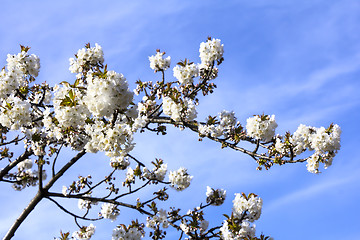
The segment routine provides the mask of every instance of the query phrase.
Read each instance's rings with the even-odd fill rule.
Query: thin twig
[[[96,221],[102,219],[102,217],[96,218],[88,218],[77,215],[71,212],[62,206],[55,200],[50,197],[45,197],[54,203],[62,210],[66,213],[74,217],[75,218],[77,218],[90,221]]]

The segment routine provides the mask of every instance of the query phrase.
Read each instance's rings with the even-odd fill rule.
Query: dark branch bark
[[[55,176],[51,178],[49,182],[45,185],[42,191],[38,191],[38,192],[35,196],[30,202],[29,204],[23,211],[11,227],[3,239],[4,240],[10,240],[14,235],[16,231],[22,223],[27,217],[34,209],[39,202],[45,197],[48,196],[48,191],[61,176],[74,164],[84,155],[86,154],[85,150],[84,150],[80,152],[66,164],[64,166]],[[27,158],[28,156],[27,157],[23,159],[23,160]]]
[[[19,163],[23,161],[28,158],[28,157],[32,155],[32,151],[27,151],[27,149],[24,153],[15,160],[8,164],[5,168],[0,171],[0,181],[4,179],[2,178],[12,169]]]

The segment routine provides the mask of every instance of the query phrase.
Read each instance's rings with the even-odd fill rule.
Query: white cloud
[[[339,188],[351,182],[354,182],[360,180],[360,174],[359,176],[360,169],[358,169],[349,174],[346,176],[336,176],[332,178],[328,178],[321,182],[315,185],[310,186],[285,195],[274,200],[268,204],[264,210],[264,214],[270,215],[277,211],[281,211],[281,209],[286,205],[293,204],[297,202],[306,201],[306,200],[316,198],[317,196],[322,194],[330,189],[335,190],[333,189]]]

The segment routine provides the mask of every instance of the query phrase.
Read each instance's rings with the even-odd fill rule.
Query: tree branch
[[[13,168],[19,163],[23,161],[33,154],[32,150],[29,151],[27,150],[15,160],[10,163],[4,168],[0,171],[0,181],[2,181],[4,176]]]
[[[84,155],[86,154],[85,150],[84,150],[80,152],[67,163],[45,186],[42,191],[38,191],[34,198],[31,200],[29,204],[23,211],[11,227],[3,239],[4,240],[10,240],[14,235],[16,231],[29,214],[31,213],[36,206],[44,197],[48,196],[48,191],[59,178],[74,164]],[[21,156],[23,156],[24,160],[29,156],[24,157],[26,152]]]

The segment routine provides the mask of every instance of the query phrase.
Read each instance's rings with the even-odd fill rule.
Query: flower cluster
[[[146,227],[150,228],[155,229],[160,226],[161,226],[164,228],[168,228],[169,224],[167,217],[167,213],[166,210],[161,209],[159,210],[158,210],[157,214],[151,217],[147,217],[146,223]]]
[[[199,123],[198,128],[200,135],[206,136],[210,135],[211,137],[215,137],[217,138],[223,135],[227,137],[230,131],[234,128],[237,123],[237,120],[233,111],[229,111],[223,110],[223,111],[219,113],[219,122],[214,118],[209,117],[207,123],[205,124],[200,124]]]
[[[71,127],[75,129],[79,126],[83,126],[86,119],[90,117],[90,113],[83,99],[84,95],[84,92],[77,88],[71,88],[68,83],[61,86],[55,84],[54,91],[54,98],[53,100],[55,117],[58,123],[56,127],[63,129]],[[47,124],[50,130],[52,127],[52,123],[51,119],[47,119],[43,122],[48,121]],[[47,116],[51,118],[50,114]],[[57,131],[61,131],[60,129]]]
[[[306,150],[307,147],[310,150],[314,150],[321,153],[338,151],[340,148],[340,141],[341,129],[337,124],[333,125],[333,123],[327,130],[323,127],[318,128],[307,126],[301,124],[293,135],[291,141],[295,146],[294,150],[295,154],[299,154]]]
[[[33,77],[37,77],[39,72],[40,66],[40,61],[38,57],[32,53],[32,55],[26,54],[29,48],[21,46],[22,51],[16,55],[7,54],[7,72],[4,67],[0,72],[0,98],[4,99],[15,92],[13,91],[22,87],[26,87],[29,82],[33,80]]]
[[[246,194],[241,194],[237,193],[236,195],[235,193],[235,198],[233,201],[233,211],[234,215],[240,218],[244,216],[243,218],[248,220],[248,221],[252,222],[260,218],[262,207],[262,199],[254,194],[250,194],[249,196],[244,195]]]
[[[90,137],[90,141],[87,142],[85,146],[86,151],[89,152],[105,151],[106,155],[110,157],[123,157],[132,150],[134,146],[132,142],[133,137],[131,128],[127,124],[123,124],[117,123],[113,126],[106,124],[102,121],[95,121],[95,124],[87,124],[85,127],[85,131],[88,135]]]
[[[221,44],[221,43],[220,39],[213,39],[215,38],[211,39],[213,40],[209,39],[205,42],[200,43],[200,47],[199,51],[200,53],[200,57],[202,64],[210,65],[213,61],[219,61],[222,57],[224,52],[223,47],[225,45]]]
[[[89,65],[95,65],[93,66],[102,65],[104,61],[104,57],[102,47],[96,43],[94,48],[89,46],[91,45],[87,44],[85,48],[79,49],[76,55],[75,54],[76,59],[72,58],[69,59],[70,63],[70,65],[69,70],[73,73],[80,73],[85,70],[89,70]]]
[[[199,211],[199,208],[195,209],[193,210],[195,211],[189,210],[186,215],[187,218],[183,218],[181,223],[180,226],[181,230],[186,234],[190,236],[195,234],[200,236],[200,239],[203,239],[205,231],[208,229],[209,223],[208,221],[204,219],[203,215],[204,215],[203,211]]]
[[[155,168],[151,170],[153,171],[148,170],[145,166],[143,169],[143,177],[154,180],[163,181],[166,175],[167,171],[167,164],[164,164],[162,160],[158,160],[155,164],[154,162]]]
[[[165,54],[165,52],[160,52],[158,49],[156,55],[150,56],[149,58],[150,64],[150,68],[154,70],[155,72],[159,71],[163,71],[168,69],[170,66],[171,61],[171,57],[169,55],[167,58],[163,58],[163,57]]]
[[[187,172],[187,169],[182,167],[175,171],[170,171],[169,175],[169,179],[172,187],[179,191],[181,191],[189,187],[191,181],[193,177],[194,176],[190,176]]]
[[[184,98],[184,100],[179,103],[177,103],[169,97],[163,97],[163,108],[164,114],[165,114],[171,117],[174,121],[189,120],[191,121],[197,117],[197,113],[194,102],[190,99],[188,98]]]
[[[266,142],[271,141],[275,134],[275,130],[278,125],[277,124],[275,120],[275,115],[270,116],[268,115],[264,115],[258,116],[260,115],[254,115],[256,116],[247,119],[246,129],[247,131],[248,136]]]
[[[21,171],[27,170],[32,168],[33,164],[33,161],[30,159],[25,159],[25,160],[17,164],[18,170]]]
[[[314,173],[318,173],[319,162],[323,162],[325,165],[325,169],[330,166],[335,155],[340,148],[340,140],[341,130],[339,126],[332,124],[326,129],[323,127],[318,128],[307,126],[301,124],[296,131],[292,136],[290,140],[294,147],[294,154],[298,155],[303,152],[307,149],[311,151],[314,150],[315,152],[307,161],[307,167],[308,171]]]
[[[24,74],[29,74],[35,77],[37,77],[39,72],[40,66],[40,62],[39,58],[35,55],[34,54],[28,55],[27,52],[29,48],[23,47],[22,46],[22,51],[16,55],[7,54],[7,67],[10,73],[11,72],[21,72]]]
[[[105,203],[102,205],[101,212],[101,216],[112,221],[116,220],[117,216],[120,214],[120,210],[117,207],[117,205],[110,203]]]
[[[110,118],[116,109],[121,110],[127,109],[127,108],[133,99],[133,93],[129,90],[127,81],[123,75],[115,72],[116,71],[106,71],[106,77],[101,78],[89,72],[86,79],[87,83],[87,90],[85,98],[84,96],[84,101],[88,108],[91,113],[96,117],[105,117]]]
[[[249,239],[255,236],[256,229],[256,225],[255,224],[251,225],[251,223],[247,221],[242,221],[240,228],[238,231],[231,230],[229,227],[229,223],[226,219],[220,229],[221,234],[221,238],[225,240],[240,240],[249,238]]]
[[[143,236],[144,235],[142,231],[142,230],[137,227],[133,226],[130,226],[128,229],[126,226],[122,225],[120,225],[113,230],[112,236],[112,240],[123,240],[127,239],[136,240],[140,240]]]
[[[216,190],[208,186],[207,187],[206,195],[207,197],[206,202],[211,204],[212,205],[218,206],[222,204],[225,200],[226,196],[226,190],[222,189],[216,189]]]
[[[127,160],[129,159],[123,156],[118,156],[120,157],[114,157],[110,158],[110,166],[116,169],[120,169],[123,170],[127,168],[130,164],[129,160]]]
[[[184,85],[188,85],[193,83],[193,78],[198,77],[199,75],[199,66],[193,63],[188,63],[186,60],[185,62],[181,62],[173,68],[173,73],[174,77],[178,80],[180,84]]]
[[[24,189],[27,186],[36,186],[38,183],[39,172],[36,170],[32,170],[33,162],[31,159],[26,159],[17,164],[18,173],[14,174],[13,173],[13,178],[17,181],[15,182],[14,182],[12,186],[15,190],[19,191]],[[42,178],[44,181],[47,177],[45,170],[42,170]]]
[[[79,240],[88,240],[92,237],[95,232],[95,228],[97,228],[92,224],[91,223],[88,227],[84,226],[77,231],[72,234],[72,237]]]
[[[135,179],[134,170],[130,167],[127,168],[127,169],[125,181],[124,183],[130,184],[131,183],[135,183]]]
[[[137,109],[140,115],[145,115],[145,117],[147,113],[153,111],[156,105],[156,101],[150,99],[146,96],[144,96],[141,103],[140,101],[138,104]]]

